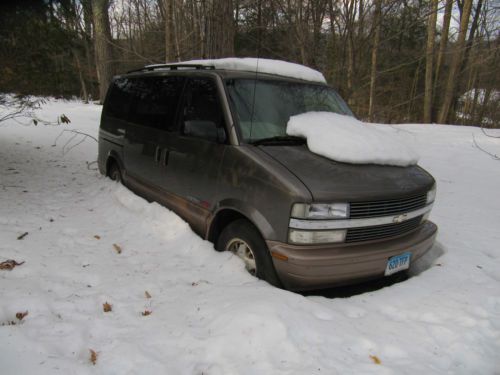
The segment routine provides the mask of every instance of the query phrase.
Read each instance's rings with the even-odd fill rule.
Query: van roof
[[[297,79],[302,81],[306,81],[326,84],[326,80],[321,72],[302,65],[284,61],[258,58],[223,58],[225,59],[193,60],[169,64],[158,64],[148,65],[141,69],[129,72],[142,72],[168,70],[188,70],[192,69],[203,70],[219,70],[235,72],[242,72],[251,73],[254,77],[256,74],[263,75],[271,75]]]

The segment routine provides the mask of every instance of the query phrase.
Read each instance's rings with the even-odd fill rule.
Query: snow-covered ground
[[[210,244],[195,236],[181,219],[161,206],[149,203],[99,175],[88,162],[96,160],[96,143],[90,139],[71,149],[81,139],[66,132],[54,142],[62,129],[74,129],[97,135],[100,106],[50,101],[39,114],[49,120],[64,112],[73,123],[59,126],[25,126],[12,122],[0,124],[0,262],[9,259],[26,262],[10,271],[0,270],[0,374],[357,374],[366,373],[389,374],[499,374],[500,361],[500,163],[472,145],[472,133],[481,148],[500,155],[500,139],[488,138],[477,128],[445,126],[409,125],[394,127],[421,155],[420,164],[436,177],[438,184],[437,200],[431,217],[440,227],[438,241],[428,257],[416,265],[415,276],[406,281],[346,298],[331,298],[332,292],[305,296],[274,288],[247,275],[241,262],[229,254],[215,252]],[[105,302],[113,306],[111,312],[102,311]],[[28,311],[21,321],[15,314]],[[93,366],[90,351],[98,355]]]

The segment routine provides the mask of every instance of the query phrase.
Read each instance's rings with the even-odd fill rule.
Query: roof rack
[[[127,73],[139,72],[148,71],[153,71],[159,69],[160,69],[178,70],[178,68],[186,69],[207,70],[211,70],[215,69],[215,66],[211,65],[193,64],[177,64],[173,63],[175,64],[158,64],[146,66],[142,68],[129,71]]]

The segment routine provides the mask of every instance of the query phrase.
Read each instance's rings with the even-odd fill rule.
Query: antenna
[[[258,69],[260,55],[261,39],[261,0],[258,0],[258,30],[257,53],[257,58],[255,74],[254,83],[253,97],[252,102],[251,121],[250,128],[250,132],[249,139],[250,137],[250,142],[252,142],[252,136],[253,122],[255,106],[256,89]]]

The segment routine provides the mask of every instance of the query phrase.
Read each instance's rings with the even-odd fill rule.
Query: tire
[[[120,183],[121,183],[122,179],[122,177],[120,169],[117,163],[116,162],[112,162],[109,167],[108,174],[109,178],[114,181]]]
[[[265,242],[257,229],[249,222],[243,219],[239,219],[231,223],[224,228],[217,241],[216,248],[219,251],[232,251],[235,255],[239,257],[244,261],[247,271],[258,278],[266,281],[270,284],[277,287],[283,287],[276,273],[269,251]]]

